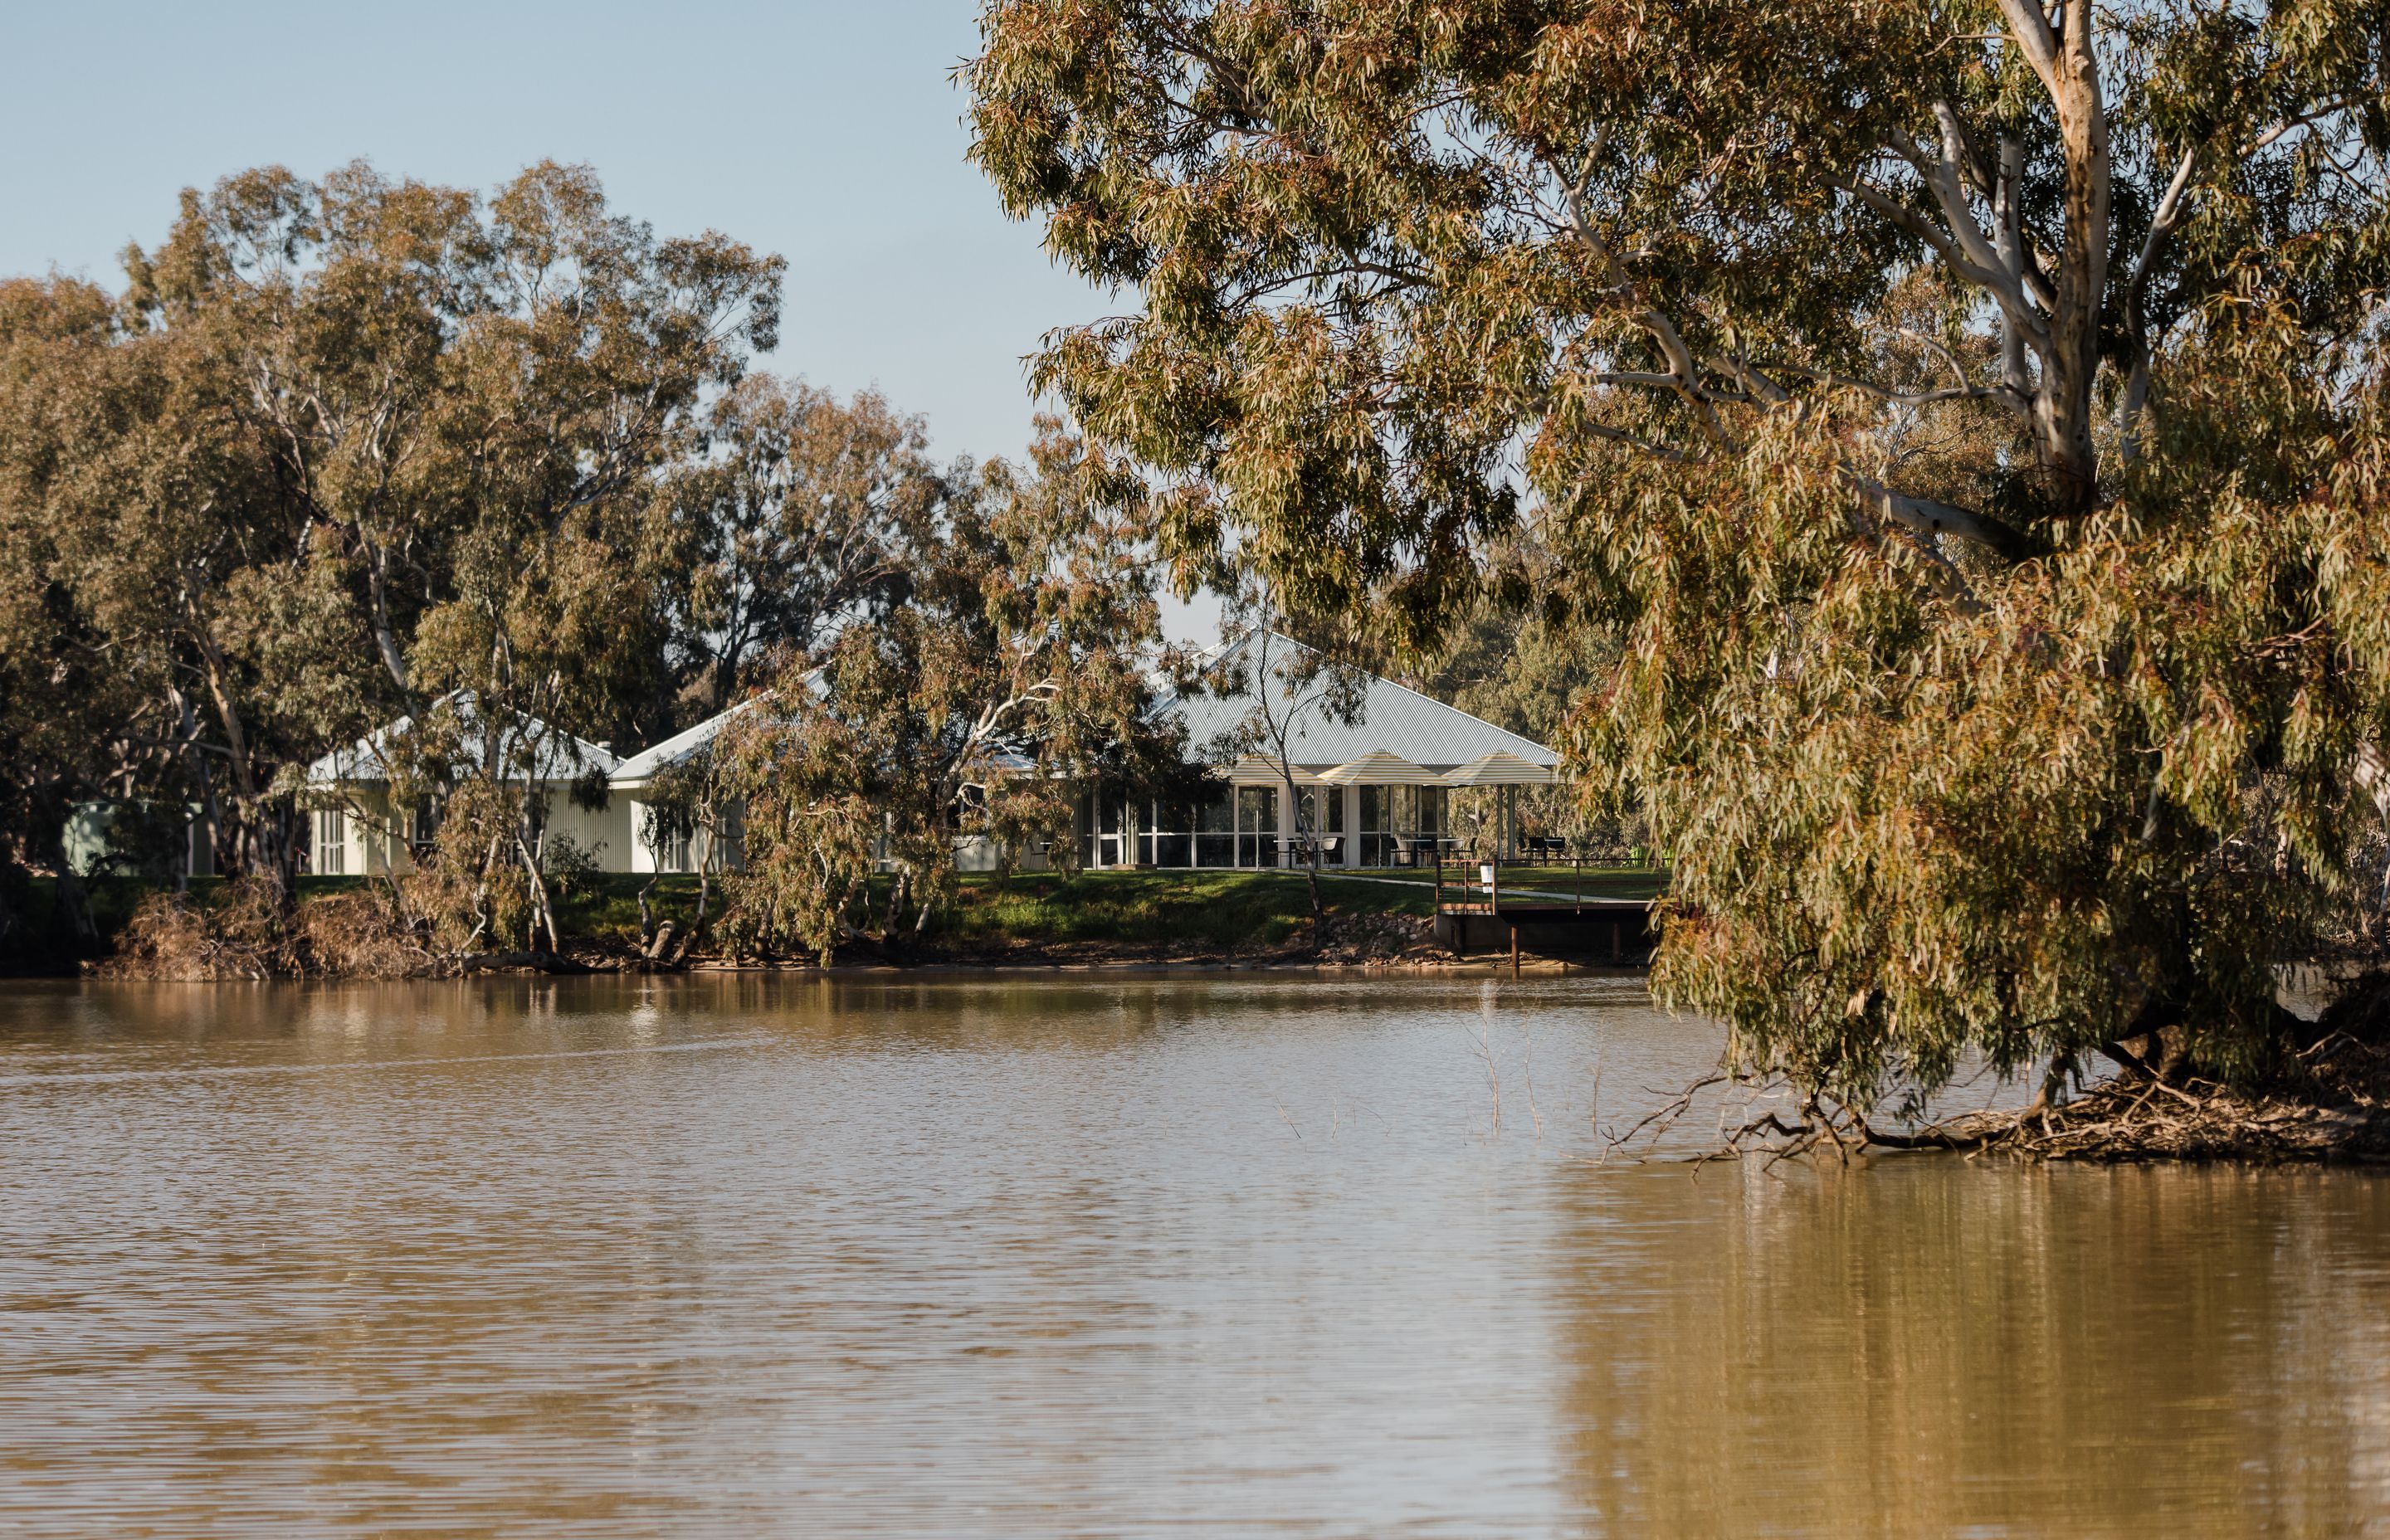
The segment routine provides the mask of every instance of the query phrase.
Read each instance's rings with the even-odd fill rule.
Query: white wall
[[[957,841],[955,846],[956,869],[966,873],[996,871],[1001,864],[1001,851],[996,841],[984,834],[968,836]],[[1042,850],[1020,853],[1014,869],[1023,871],[1043,871],[1049,868],[1048,856]]]
[[[347,794],[341,808],[342,875],[375,875],[411,869],[404,818],[392,813],[387,794],[379,789],[358,789]],[[599,870],[613,872],[630,871],[635,852],[628,798],[617,792],[601,810],[592,811],[574,804],[566,787],[554,787],[546,799],[547,829],[551,836],[560,834],[595,857]],[[315,814],[311,809],[306,831],[311,869],[322,871],[315,864]]]
[[[595,857],[599,870],[613,872],[632,871],[637,853],[630,799],[620,791],[611,795],[603,808],[594,812],[573,803],[568,789],[560,786],[550,789],[546,802],[547,832],[551,839],[560,834]]]
[[[659,866],[659,853],[641,837],[646,822],[647,802],[627,792],[617,791],[614,801],[622,809],[629,841],[628,866],[621,868],[638,873],[663,871],[694,872],[706,855],[706,842],[710,837],[703,829],[693,832],[689,844],[689,863],[680,866]],[[743,804],[733,802],[723,806],[722,815],[731,833],[723,859],[716,864],[716,871],[743,867],[743,853],[738,841],[737,829],[743,825]]]

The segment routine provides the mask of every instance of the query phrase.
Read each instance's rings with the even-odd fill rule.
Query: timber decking
[[[1484,882],[1483,867],[1471,861],[1450,866],[1440,860],[1435,876],[1435,933],[1438,943],[1459,956],[1509,953],[1515,971],[1523,953],[1628,966],[1647,964],[1656,940],[1649,901],[1557,893],[1547,889],[1504,891],[1497,882]],[[1458,871],[1465,879],[1447,884],[1446,872]]]

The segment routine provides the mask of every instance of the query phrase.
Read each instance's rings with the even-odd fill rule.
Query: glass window
[[[735,802],[722,808],[719,817],[718,836],[720,844],[717,865],[726,870],[744,870],[744,837],[743,806]]]
[[[1140,852],[1136,837],[1137,830],[1134,805],[1124,798],[1114,797],[1091,800],[1086,817],[1092,826],[1089,848],[1091,865],[1098,867],[1114,867],[1135,864]]]
[[[1279,787],[1251,786],[1237,789],[1238,865],[1248,866],[1273,866],[1279,864]]]
[[[1166,867],[1233,864],[1234,844],[1230,833],[1234,811],[1228,789],[1223,787],[1214,802],[1202,803],[1154,800],[1146,804],[1142,831],[1137,835],[1137,847],[1147,865]],[[1220,836],[1217,859],[1199,854],[1198,830],[1216,830]]]
[[[317,809],[315,814],[315,847],[313,868],[318,875],[342,875],[345,870],[345,836],[343,815],[338,809]]]
[[[1341,787],[1314,787],[1301,789],[1299,804],[1304,830],[1315,836],[1340,834],[1343,828],[1343,799]]]

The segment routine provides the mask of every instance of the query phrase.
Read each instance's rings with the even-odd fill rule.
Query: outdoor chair
[[[1341,836],[1330,835],[1310,839],[1299,837],[1281,837],[1277,841],[1282,865],[1308,862],[1316,855],[1322,864],[1333,861],[1341,843]]]

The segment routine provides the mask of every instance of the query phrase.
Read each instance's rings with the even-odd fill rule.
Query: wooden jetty
[[[1460,956],[1509,954],[1515,975],[1523,953],[1624,967],[1647,964],[1657,939],[1647,901],[1584,896],[1581,866],[1570,894],[1555,893],[1548,888],[1505,892],[1494,864],[1439,856],[1435,880],[1435,937],[1438,943]]]

